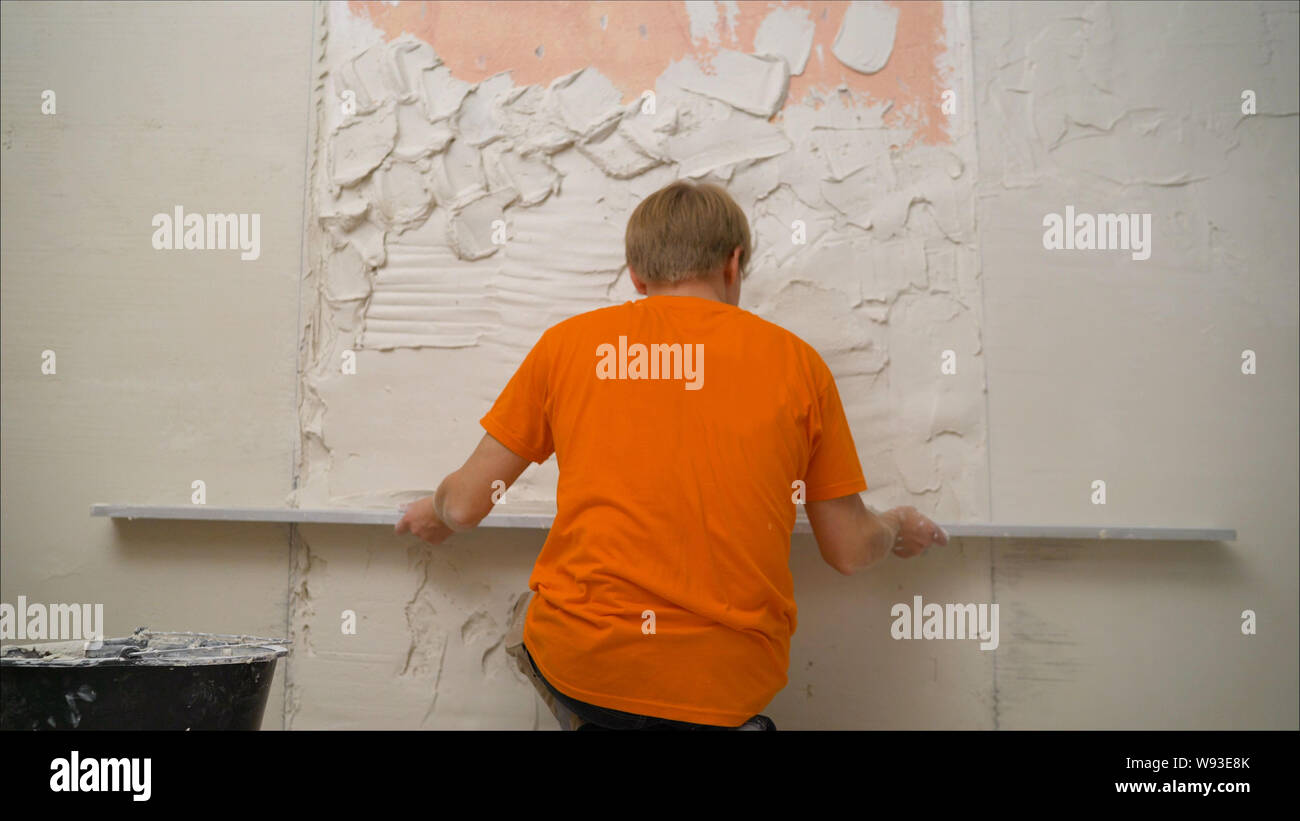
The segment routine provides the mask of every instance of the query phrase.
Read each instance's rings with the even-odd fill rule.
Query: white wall
[[[956,540],[948,549],[847,579],[822,564],[810,537],[794,537],[792,559],[800,610],[787,687],[766,710],[782,728],[1297,728],[1297,613],[1296,3],[1281,5],[950,4],[943,11],[949,81],[959,92],[950,150],[963,164],[952,203],[963,227],[951,242],[923,218],[900,234],[926,247],[925,287],[891,299],[888,321],[805,322],[820,310],[844,311],[843,292],[879,279],[810,278],[799,260],[775,255],[757,269],[744,306],[787,323],[829,352],[853,416],[874,505],[911,503],[950,520],[1237,527],[1234,544]],[[459,461],[525,333],[489,338],[472,350],[435,346],[364,350],[356,383],[321,377],[366,316],[319,302],[322,265],[337,250],[304,198],[330,136],[331,71],[370,30],[308,5],[4,5],[2,15],[2,330],[0,599],[104,602],[110,634],[139,626],[295,636],[287,704],[277,687],[265,726],[297,727],[552,727],[525,683],[506,665],[499,643],[511,602],[524,588],[544,532],[484,529],[434,549],[372,528],[328,526],[287,526],[108,522],[85,515],[92,502],[187,504],[193,479],[206,480],[209,505],[282,505],[299,477],[304,502],[385,504],[431,486]],[[245,263],[226,252],[153,251],[151,215],[174,207],[262,214],[262,257]],[[1002,641],[994,654],[966,642],[896,642],[889,637],[890,605],[919,595],[932,602],[999,602]],[[1042,217],[1070,205],[1083,212],[1151,212],[1155,231],[1152,258],[1042,249]],[[931,360],[927,346],[960,347],[977,380],[954,391],[918,377]],[[839,207],[776,195],[743,201],[755,222]],[[963,437],[917,438],[916,395],[960,425]],[[863,338],[889,352],[888,364],[871,371],[853,358]],[[971,319],[946,325],[925,309],[952,296]],[[325,415],[300,417],[295,395],[322,387]],[[911,152],[919,175],[944,169],[944,153]],[[845,218],[833,230],[877,242],[879,236]],[[366,484],[376,465],[397,453],[393,477]],[[359,635],[339,633],[341,610],[359,613]],[[1240,612],[1258,612],[1259,635],[1241,636]],[[1241,90],[1257,92],[1258,115],[1240,116]],[[58,375],[40,375],[42,350],[57,351]],[[1258,353],[1259,373],[1240,374],[1242,349]],[[40,92],[57,91],[58,114],[40,114]],[[365,408],[380,409],[378,433],[356,423]],[[1107,505],[1090,503],[1092,480],[1107,481]],[[545,498],[546,473],[532,468],[531,488]],[[493,307],[518,320],[519,303],[496,300]],[[412,393],[399,379],[428,380]]]
[[[991,515],[1000,521],[1235,527],[1234,543],[997,542],[991,562],[1004,633],[995,679],[994,719],[1003,728],[1295,728],[1297,724],[1297,213],[1297,4],[1052,3],[976,5],[973,10],[980,176],[979,215],[989,392]],[[1154,238],[1149,260],[1119,251],[1044,250],[1042,220],[1071,204],[1080,213],[1150,213]],[[1258,614],[1258,635],[1242,636],[1241,613],[1249,608]],[[1258,114],[1242,115],[1242,92],[1255,91]],[[1241,373],[1244,349],[1257,353],[1258,373]],[[1106,481],[1106,505],[1093,505],[1091,486]]]
[[[208,505],[276,505],[292,487],[296,422],[294,382],[312,11],[306,4],[139,4],[5,3],[0,9],[3,51],[2,162],[2,366],[2,601],[103,603],[107,634],[121,636],[136,628],[287,635],[288,532],[286,526],[115,522],[87,515],[95,502],[189,504],[194,479],[205,481]],[[152,217],[177,205],[193,211],[261,213],[261,258],[242,262],[232,251],[157,251],[152,246]],[[283,687],[276,683],[264,726],[280,727]],[[57,374],[41,374],[43,350],[55,351]],[[55,91],[56,114],[41,114],[42,91]]]

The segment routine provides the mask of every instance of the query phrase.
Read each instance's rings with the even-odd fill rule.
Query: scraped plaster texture
[[[970,87],[966,7],[936,4],[708,3],[511,4],[508,21],[489,4],[333,4],[320,16],[308,268],[304,285],[299,485],[290,502],[303,506],[387,507],[424,495],[465,457],[481,434],[477,421],[543,330],[568,316],[635,298],[625,267],[623,237],[627,217],[640,199],[678,177],[720,182],[745,209],[755,233],[755,252],[741,306],[792,330],[817,348],[836,375],[874,497],[883,506],[911,500],[945,520],[980,520],[987,514],[984,405],[973,193],[975,149],[972,129],[940,112],[942,89]],[[328,694],[353,685],[387,693],[379,702],[409,706],[355,719],[404,726],[516,726],[534,721],[526,684],[504,666],[499,647],[513,600],[522,591],[544,534],[474,534],[484,544],[507,541],[517,561],[504,565],[498,548],[414,547],[398,566],[334,574],[331,567],[356,563],[356,548],[329,529],[301,528],[296,547],[292,621],[303,651],[291,660],[291,727],[333,726]],[[363,599],[386,648],[358,656],[337,629],[336,615],[353,594]],[[557,467],[554,459],[527,471],[505,497],[504,510],[553,507]],[[944,349],[957,355],[957,374],[939,373]],[[986,596],[987,573],[979,574],[966,598]],[[841,585],[830,597],[846,606],[859,593]],[[970,655],[956,665],[985,669],[988,660]],[[957,698],[949,724],[970,710]],[[366,567],[382,552],[368,540]],[[355,374],[341,367],[354,354]]]
[[[622,236],[627,215],[640,198],[679,176],[722,182],[743,205],[756,231],[756,254],[745,298],[747,307],[798,332],[819,348],[839,377],[860,380],[851,411],[863,430],[886,415],[913,421],[896,442],[863,436],[864,446],[889,455],[891,477],[873,469],[873,488],[901,484],[914,493],[937,492],[952,515],[969,515],[984,504],[982,487],[959,479],[981,465],[982,407],[971,184],[972,140],[917,144],[914,128],[885,124],[893,102],[853,87],[860,73],[840,66],[841,84],[793,103],[787,96],[789,72],[784,58],[718,48],[694,59],[667,59],[654,86],[654,110],[592,67],[520,86],[508,70],[471,83],[458,77],[430,44],[406,33],[390,39],[366,22],[366,12],[387,15],[391,5],[370,7],[333,6],[324,41],[321,123],[313,180],[318,239],[311,284],[319,297],[309,315],[311,372],[305,382],[302,504],[388,504],[431,479],[425,453],[453,454],[466,443],[464,424],[423,431],[432,449],[395,450],[393,439],[375,438],[375,420],[437,402],[443,415],[473,424],[543,329],[564,317],[633,297],[624,266]],[[850,6],[841,6],[836,42],[863,52],[890,52]],[[456,36],[442,39],[496,53],[501,21],[493,16],[478,29],[457,14]],[[516,500],[553,500],[554,462],[522,479]],[[939,350],[927,341],[936,327],[944,327],[961,365],[954,379],[938,375]],[[659,16],[676,9],[707,46],[700,6],[649,5]],[[612,33],[605,51],[638,50],[641,66],[660,57],[654,43],[622,43]],[[554,25],[552,7],[513,4],[512,13]],[[759,29],[768,9],[746,6],[739,15]],[[357,374],[342,372],[343,351],[358,351]],[[417,7],[444,16],[481,6]],[[590,19],[603,5],[577,6],[586,23],[604,32]],[[806,225],[806,244],[793,242],[796,220]],[[940,42],[946,33],[940,24],[929,35]]]

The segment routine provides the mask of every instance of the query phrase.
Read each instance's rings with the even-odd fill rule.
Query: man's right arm
[[[903,506],[878,514],[866,507],[859,495],[853,494],[832,499],[806,502],[806,511],[823,559],[840,573],[848,575],[877,563],[891,551],[904,558],[918,555],[933,543],[944,545],[948,543],[947,534],[932,521],[911,507]]]

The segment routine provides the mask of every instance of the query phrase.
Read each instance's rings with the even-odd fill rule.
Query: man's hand
[[[831,499],[807,502],[807,515],[823,559],[834,569],[845,575],[851,575],[886,558],[891,551],[901,557],[907,558],[920,554],[933,543],[944,545],[948,543],[947,534],[937,525],[912,507],[897,507],[882,513],[867,507],[857,493]]]
[[[431,545],[438,545],[455,532],[440,520],[434,508],[434,496],[422,497],[406,507],[402,518],[396,526],[395,532],[400,534],[409,532]]]
[[[932,544],[946,546],[949,542],[945,531],[927,517],[917,511],[914,507],[903,506],[891,509],[886,515],[900,526],[895,532],[895,544],[892,552],[900,557],[908,558],[921,554]]]

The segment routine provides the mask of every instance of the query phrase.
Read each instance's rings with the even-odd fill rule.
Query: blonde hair
[[[629,219],[625,235],[626,262],[642,281],[673,283],[716,272],[729,259],[734,249],[740,247],[739,269],[742,277],[747,273],[747,264],[752,253],[751,231],[745,213],[725,189],[715,184],[678,180],[651,194],[638,204]]]

